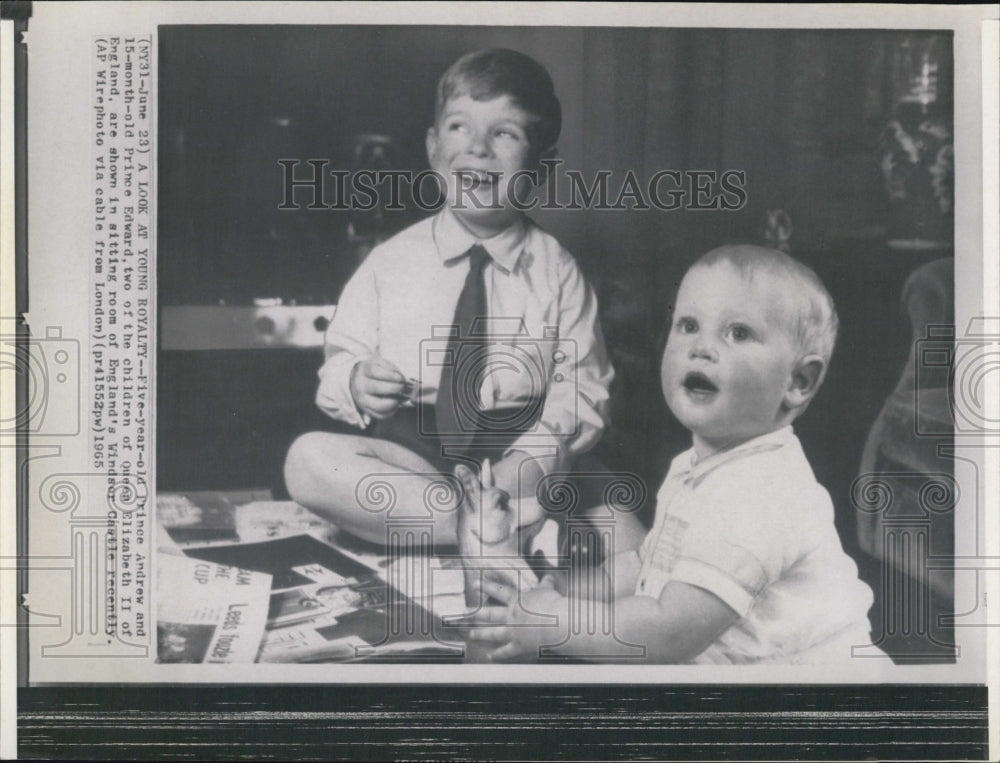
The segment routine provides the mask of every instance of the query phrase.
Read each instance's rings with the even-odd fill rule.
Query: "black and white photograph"
[[[464,629],[411,634],[435,642],[461,641],[487,659],[733,664],[850,664],[860,658],[946,663],[955,661],[953,571],[927,563],[954,555],[954,462],[937,448],[951,443],[947,366],[927,362],[952,344],[937,328],[954,323],[954,173],[952,35],[947,32],[697,29],[208,26],[159,27],[157,491],[262,492],[280,513],[292,501],[395,563],[384,569],[426,575],[433,556],[465,569],[470,622]],[[426,577],[421,604],[456,595],[443,572]],[[410,570],[395,564],[403,551],[416,557]]]
[[[5,610],[5,672],[16,666],[19,752],[27,757],[109,754],[63,708],[80,706],[111,727],[133,712],[135,727],[114,732],[133,755],[177,757],[171,738],[215,759],[252,716],[263,720],[239,754],[268,757],[294,728],[314,736],[284,749],[297,758],[652,759],[990,759],[987,693],[996,618],[985,597],[996,585],[996,346],[1000,323],[995,284],[996,98],[987,85],[997,9],[858,5],[645,8],[637,4],[428,4],[426,11],[383,4],[155,3],[90,3],[94,17],[5,2],[6,69],[24,158],[3,180],[24,206],[10,243],[18,290],[4,306],[3,351],[16,354],[1,451],[18,477],[17,510],[3,506],[18,604]],[[493,715],[518,738],[477,741]]]

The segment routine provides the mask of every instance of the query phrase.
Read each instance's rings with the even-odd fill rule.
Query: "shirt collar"
[[[451,210],[446,205],[433,221],[433,236],[441,261],[445,263],[465,255],[472,246],[478,243],[486,249],[495,263],[508,273],[514,269],[523,250],[527,234],[527,224],[523,216],[499,234],[484,240],[478,239],[460,223]]]
[[[793,432],[792,426],[788,425],[782,428],[747,441],[733,448],[718,452],[697,462],[694,448],[689,449],[676,457],[671,464],[669,475],[671,479],[682,479],[687,483],[696,486],[710,473],[716,469],[735,460],[757,453],[775,450],[788,446],[797,440]]]

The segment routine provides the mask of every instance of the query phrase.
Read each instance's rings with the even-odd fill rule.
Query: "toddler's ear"
[[[784,398],[785,405],[790,410],[797,409],[809,402],[818,389],[825,375],[827,364],[820,355],[808,355],[799,360],[792,372]]]

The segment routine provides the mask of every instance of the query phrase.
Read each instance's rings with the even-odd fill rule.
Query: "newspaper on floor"
[[[162,555],[157,567],[157,663],[225,663],[254,662],[267,619],[272,575],[182,556]]]
[[[461,657],[461,647],[435,640],[432,614],[425,608],[414,608],[414,604],[377,577],[366,580],[351,578],[308,585],[271,594],[271,624],[261,643],[258,662],[353,661],[396,655],[443,657]],[[304,605],[315,613],[306,621],[280,626],[284,614]],[[422,621],[425,626],[410,633],[401,632],[391,624],[408,616]]]

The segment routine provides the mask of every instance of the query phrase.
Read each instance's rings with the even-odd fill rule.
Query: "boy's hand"
[[[466,581],[466,605],[471,608],[479,608],[485,600],[482,594],[481,581],[484,571],[498,566],[504,567],[520,561],[517,535],[507,493],[494,485],[490,469],[484,464],[483,470],[485,483],[466,466],[459,464],[454,471],[463,489],[463,500],[458,510],[457,525],[457,539]]]
[[[540,649],[545,646],[554,646],[564,643],[568,634],[569,600],[545,582],[530,590],[518,592],[517,587],[492,579],[483,581],[483,592],[505,605],[501,607],[489,607],[481,609],[474,618],[475,626],[468,629],[467,638],[474,641],[501,644],[486,655],[490,661],[535,660],[540,656]]]
[[[406,399],[407,378],[395,365],[380,357],[372,357],[357,363],[352,370],[350,381],[350,391],[358,410],[376,419],[390,418]]]

